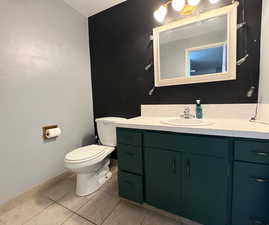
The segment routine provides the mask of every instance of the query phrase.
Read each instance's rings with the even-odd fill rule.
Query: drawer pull
[[[171,165],[172,163],[172,171],[175,175],[176,173],[176,161],[177,160],[173,159]]]
[[[268,183],[269,181],[268,179],[258,178],[256,178],[255,181],[259,183]]]
[[[187,160],[186,167],[186,176],[189,177],[191,176],[191,165],[190,160]]]
[[[261,156],[265,157],[269,156],[269,153],[265,152],[254,152],[257,156]]]

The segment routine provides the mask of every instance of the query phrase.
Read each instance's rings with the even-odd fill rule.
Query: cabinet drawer
[[[142,176],[135,175],[120,171],[119,171],[118,177],[119,175],[119,193],[120,197],[126,198],[126,199],[140,203],[144,202],[143,201],[143,193],[142,180]]]
[[[168,149],[172,150],[177,151],[187,152],[197,154],[220,157],[224,158],[228,158],[229,154],[229,150],[230,142],[228,138],[223,138],[204,136],[179,134],[169,133],[165,133],[145,132],[144,137],[144,143],[145,147],[155,148]]]
[[[269,164],[269,141],[268,143],[264,142],[246,141],[236,141],[235,144],[235,160],[245,161],[258,163],[262,163]]]
[[[255,164],[243,162],[236,162],[234,168],[234,180],[233,203],[233,225],[269,225],[269,206],[268,202],[269,196],[269,166],[267,165]]]
[[[129,172],[140,174],[142,174],[143,170],[142,165],[142,147],[138,146],[134,146],[126,145],[119,144],[117,148],[118,152],[118,163],[120,170],[123,170]]]
[[[125,144],[137,146],[141,146],[142,144],[142,133],[138,131],[132,130],[131,129],[117,128],[117,143],[121,144]]]

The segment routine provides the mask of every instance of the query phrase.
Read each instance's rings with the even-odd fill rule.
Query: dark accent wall
[[[154,86],[154,73],[153,68],[146,72],[143,68],[152,60],[152,45],[148,38],[153,28],[160,25],[154,19],[152,15],[154,10],[159,7],[162,1],[158,0],[130,0],[89,18],[89,28],[91,59],[94,111],[95,117],[110,116],[122,116],[127,118],[140,115],[140,104],[179,104],[194,103],[195,99],[201,99],[203,103],[211,104],[234,103],[254,103],[257,101],[259,77],[260,47],[261,16],[262,8],[262,0],[245,0],[245,13],[248,26],[246,30],[243,29],[238,32],[238,58],[244,56],[244,36],[246,31],[248,33],[248,49],[250,56],[247,61],[237,69],[237,80],[197,84],[173,86],[157,88],[151,97],[148,94],[149,90]],[[207,3],[207,0],[202,0],[204,1],[200,6],[204,11],[232,3],[229,1],[222,0],[221,4],[213,6]],[[180,16],[169,9],[167,20],[164,23],[181,18]],[[253,97],[247,97],[247,92],[252,85],[256,87]],[[238,22],[242,22],[242,12],[243,0],[241,0],[239,8]]]

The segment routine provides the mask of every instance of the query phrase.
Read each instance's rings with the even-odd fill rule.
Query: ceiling
[[[73,8],[80,12],[83,15],[87,17],[89,17],[102,11],[121,3],[127,0],[64,0],[65,2]]]

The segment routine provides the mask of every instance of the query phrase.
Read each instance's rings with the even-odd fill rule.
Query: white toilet
[[[76,149],[69,153],[65,157],[65,167],[77,174],[76,194],[80,196],[88,195],[94,192],[100,188],[105,182],[111,178],[112,174],[109,169],[109,165],[110,161],[108,158],[109,154],[113,152],[115,148],[116,144],[116,128],[114,123],[122,121],[127,119],[122,118],[112,117],[102,118],[96,119],[97,127],[97,131],[100,141],[102,145],[90,145]]]

